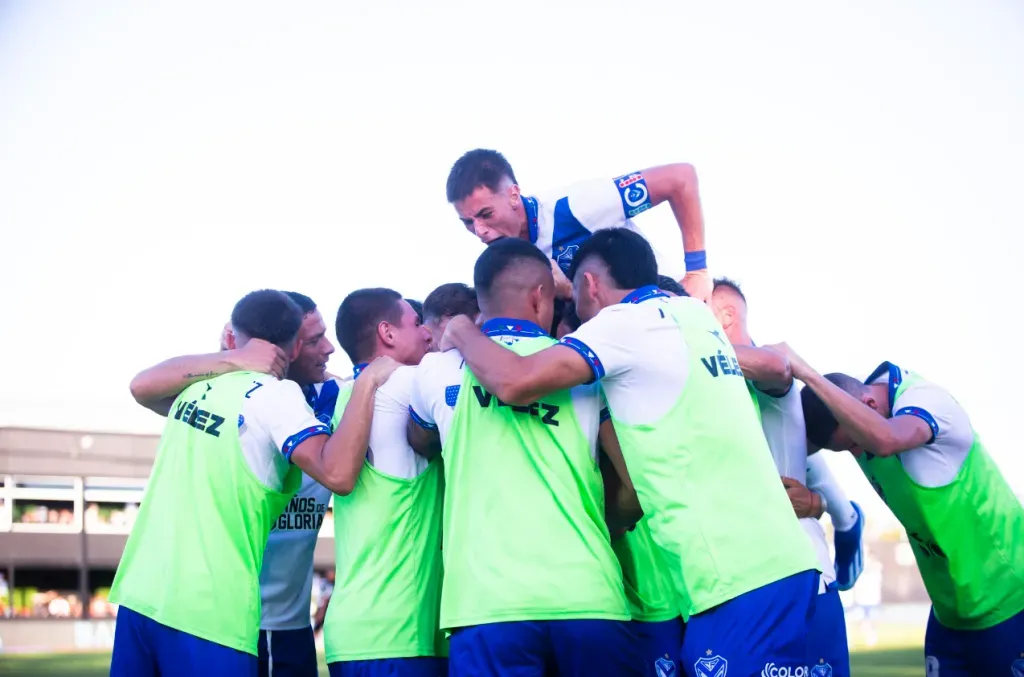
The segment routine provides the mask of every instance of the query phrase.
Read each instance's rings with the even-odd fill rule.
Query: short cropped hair
[[[689,295],[679,281],[667,275],[659,275],[657,285],[661,290],[672,293],[678,296],[684,297]]]
[[[477,297],[474,289],[463,283],[455,282],[441,285],[432,291],[425,299],[423,305],[423,317],[430,320],[459,315],[473,316],[479,313]]]
[[[729,289],[736,293],[745,303],[746,299],[741,289],[740,285],[732,279],[725,277],[721,277],[714,280],[713,285],[713,290],[717,290],[720,288],[724,288]]]
[[[421,323],[422,323],[423,319],[423,305],[420,301],[411,299],[406,299],[407,303],[412,307],[417,314]]]
[[[298,305],[305,316],[313,312],[317,309],[315,302],[309,297],[300,293],[292,291],[285,291],[284,293]]]
[[[549,258],[534,245],[527,241],[516,238],[505,237],[491,243],[478,258],[474,268],[474,283],[478,295],[484,298],[490,298],[494,290],[494,284],[498,277],[510,267],[520,262],[527,261],[532,261],[550,270]]]
[[[375,338],[377,327],[383,320],[397,325],[401,319],[401,295],[396,291],[385,288],[370,288],[357,290],[351,293],[342,301],[337,313],[335,327],[338,342],[354,364],[368,361],[374,350],[376,342]]]
[[[299,306],[285,294],[277,290],[266,289],[251,292],[238,301],[234,307],[231,316],[231,325],[236,333],[250,339],[260,339],[282,347],[286,346],[296,338],[303,321],[304,314]]]
[[[507,178],[514,184],[518,183],[511,166],[504,156],[499,151],[484,149],[476,149],[467,152],[455,162],[450,171],[446,186],[447,199],[450,204],[470,196],[479,186],[485,186],[493,192],[497,192],[503,179]]]
[[[826,448],[830,439],[838,427],[838,421],[832,412],[811,388],[805,386],[801,391],[801,398],[805,421],[807,440],[819,448]],[[825,378],[849,394],[859,399],[862,395],[865,387],[858,379],[842,373],[825,374]]]
[[[599,258],[604,262],[613,281],[619,289],[635,289],[646,286],[657,285],[658,281],[657,263],[655,255],[649,243],[639,234],[626,228],[619,227],[599,230],[589,237],[575,254],[568,276],[573,281],[579,268],[584,262],[593,257]]]

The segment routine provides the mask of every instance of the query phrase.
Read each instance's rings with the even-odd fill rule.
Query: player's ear
[[[292,347],[288,352],[287,356],[289,363],[294,362],[298,357],[303,347],[304,342],[301,338],[297,338],[294,343]]]
[[[221,350],[233,350],[237,349],[236,338],[230,322],[227,322],[222,332],[221,343]]]
[[[518,210],[522,204],[520,196],[520,190],[517,184],[513,183],[508,189],[508,193],[510,205],[513,210]]]
[[[881,413],[879,410],[877,401],[869,393],[865,393],[860,398],[862,402],[876,412]]]
[[[390,347],[394,346],[394,328],[388,321],[381,321],[377,326],[377,334],[379,339],[386,345]]]

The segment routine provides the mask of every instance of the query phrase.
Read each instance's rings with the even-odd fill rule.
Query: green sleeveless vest
[[[645,514],[631,531],[627,531],[623,537],[612,541],[612,546],[622,570],[624,588],[632,620],[644,622],[661,622],[671,620],[681,616],[677,597],[672,580],[650,533],[648,518]]]
[[[435,656],[442,574],[441,561],[441,526],[444,480],[440,460],[434,460],[417,478],[401,479],[384,474],[368,464],[364,465],[352,493],[347,496],[334,495],[334,539],[336,562],[336,578],[333,596],[325,618],[324,633],[327,662],[430,656]],[[351,383],[340,394],[332,425],[336,429],[351,395]]]
[[[721,339],[722,329],[704,304],[666,303],[662,309],[677,325],[689,356],[689,373],[685,388],[667,414],[654,424],[632,425],[618,419],[612,406],[610,411],[633,483],[648,516],[651,534],[673,579],[684,619],[751,591],[803,571],[818,569],[816,556],[795,515],[777,473],[745,381],[731,345]]]
[[[584,619],[629,619],[619,566],[613,554],[604,515],[603,483],[591,443],[577,421],[571,391],[555,392],[528,406],[509,406],[487,392],[467,367],[455,405],[451,427],[443,452],[448,489],[445,500],[444,543],[445,578],[442,596],[441,625],[447,629],[497,622]],[[504,346],[524,356],[554,345],[555,341],[539,330],[518,337],[504,336]]]
[[[953,629],[980,630],[999,624],[1024,610],[1024,509],[975,432],[974,442],[955,479],[946,486],[932,488],[919,485],[905,471],[899,455],[882,458],[863,453],[858,462],[871,483],[905,529],[937,618],[943,625]],[[893,401],[909,386],[923,379],[914,374],[896,376],[900,379]]]
[[[142,504],[128,540],[110,592],[110,600],[172,628],[239,651],[256,654],[261,615],[259,574],[270,529],[301,484],[301,472],[293,466],[287,477],[283,493],[270,490],[255,478],[242,455],[239,437],[240,416],[245,395],[256,383],[273,377],[247,372],[235,372],[191,385],[173,402]]]

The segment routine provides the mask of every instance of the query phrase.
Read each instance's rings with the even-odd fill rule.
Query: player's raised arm
[[[601,452],[601,470],[604,483],[606,500],[606,519],[609,529],[614,536],[634,526],[644,515],[625,464],[618,438],[610,420],[603,420],[599,432],[599,440]],[[607,410],[603,410],[602,417],[606,415]]]
[[[767,348],[732,344],[744,376],[748,380],[753,381],[756,387],[763,392],[773,395],[783,395],[789,391],[793,381],[793,374],[787,357],[781,353]]]
[[[692,165],[683,162],[647,168],[642,173],[650,194],[649,198],[653,207],[665,201],[671,206],[682,236],[687,271],[682,283],[689,295],[706,302],[711,298],[712,282],[707,270],[706,260],[704,223],[696,171]]]
[[[526,405],[549,393],[594,381],[594,373],[587,361],[575,351],[564,346],[554,346],[528,356],[520,356],[502,347],[489,338],[466,316],[458,316],[449,322],[442,340],[442,350],[456,348],[461,352],[472,372],[483,385],[501,401],[513,405]]]
[[[895,416],[887,419],[846,389],[854,390],[859,393],[865,388],[862,383],[849,377],[841,380],[843,387],[815,371],[786,344],[779,344],[772,347],[786,354],[790,362],[794,377],[804,382],[810,390],[832,414],[840,426],[847,430],[860,450],[865,450],[876,456],[886,457],[916,448],[929,443],[935,434],[930,424],[925,420],[916,416]],[[806,416],[807,407],[806,400],[804,406]]]
[[[166,416],[175,398],[186,388],[195,382],[236,371],[250,371],[272,375],[282,379],[287,371],[287,357],[282,349],[268,342],[258,339],[251,339],[242,348],[207,354],[176,357],[162,362],[139,373],[131,381],[130,390],[137,403],[161,415]]]
[[[401,364],[389,357],[380,357],[373,361],[354,382],[352,393],[336,429],[329,439],[323,436],[309,437],[290,450],[283,450],[290,460],[315,480],[335,493],[344,496],[351,493],[365,461],[373,415],[376,391]]]

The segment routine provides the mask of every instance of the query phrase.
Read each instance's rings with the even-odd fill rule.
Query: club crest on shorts
[[[727,677],[727,673],[728,661],[719,655],[710,656],[712,650],[706,650],[708,656],[697,660],[694,666],[695,673],[697,677]]]
[[[825,662],[824,659],[819,659],[819,663],[811,667],[810,674],[809,672],[810,677],[833,677],[833,670],[830,664]]]
[[[660,658],[655,661],[655,671],[656,677],[677,677],[677,669],[675,663],[667,657],[663,658]]]

